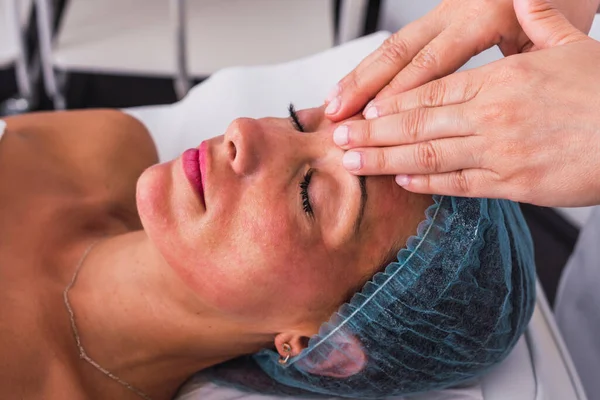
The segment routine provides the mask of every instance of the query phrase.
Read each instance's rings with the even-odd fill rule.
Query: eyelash
[[[308,189],[311,179],[313,173],[313,169],[309,169],[304,176],[303,180],[300,184],[300,190],[303,208],[305,213],[314,218],[314,215],[309,196]],[[301,132],[305,132],[305,130],[299,119],[294,106],[292,103],[289,103],[288,109],[291,120],[292,123],[297,130]]]
[[[314,215],[310,201],[308,193],[308,189],[311,179],[313,173],[313,169],[309,169],[304,176],[304,180],[300,184],[300,190],[302,201],[303,209],[309,216],[313,217]]]
[[[291,102],[288,107],[289,114],[292,121],[292,123],[297,130],[301,132],[305,132],[305,130],[299,119],[294,106]]]

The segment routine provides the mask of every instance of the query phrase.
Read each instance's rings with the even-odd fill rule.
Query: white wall
[[[590,31],[589,36],[597,40],[600,40],[600,14],[596,14],[593,24]]]

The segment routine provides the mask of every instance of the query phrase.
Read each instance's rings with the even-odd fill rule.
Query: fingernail
[[[343,158],[342,162],[344,167],[349,170],[357,170],[361,168],[362,166],[362,160],[361,153],[357,152],[346,152],[343,157]]]
[[[347,126],[345,125],[341,125],[336,128],[333,133],[333,139],[335,143],[339,146],[343,146],[348,144],[349,142],[349,130]]]
[[[370,105],[365,109],[364,116],[366,120],[377,118],[379,115],[377,110],[374,106]]]
[[[410,183],[411,179],[410,176],[406,175],[396,175],[395,178],[396,183],[400,186],[406,186]]]
[[[337,97],[340,91],[340,87],[339,84],[335,84],[337,85],[333,88],[331,90],[327,96],[326,99],[326,103],[330,103],[335,97]]]
[[[325,113],[328,114],[334,114],[339,110],[341,102],[339,97],[335,97],[327,106],[325,110]]]

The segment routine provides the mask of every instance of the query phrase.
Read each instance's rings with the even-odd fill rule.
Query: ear
[[[365,366],[367,362],[367,357],[359,341],[353,336],[342,333],[337,333],[332,336],[324,343],[320,345],[320,349],[304,357],[296,363],[299,368],[311,374],[336,378],[346,378],[354,375],[361,371]],[[293,357],[299,355],[301,351],[307,347],[309,338],[305,336],[296,335],[292,333],[281,333],[275,339],[275,345],[280,355],[285,358],[287,355],[283,348],[283,344],[287,343],[293,348],[289,354]]]
[[[297,356],[307,346],[308,338],[299,334],[291,332],[287,332],[285,333],[281,333],[276,336],[274,342],[277,351],[282,358],[284,358],[288,356],[293,357]],[[291,351],[287,352],[284,345],[288,345],[291,347]]]

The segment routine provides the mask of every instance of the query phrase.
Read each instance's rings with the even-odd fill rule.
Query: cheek
[[[212,285],[199,290],[218,310],[255,323],[258,318],[281,321],[287,318],[286,314],[298,314],[301,309],[311,302],[319,288],[315,283],[319,281],[315,275],[323,265],[323,257],[318,257],[314,249],[301,241],[299,232],[290,228],[290,221],[281,215],[288,215],[272,206],[267,213],[254,213],[248,209],[240,210],[226,231],[230,234],[226,240],[226,245],[220,248],[225,251],[216,257],[211,255],[211,265],[198,284],[209,281]],[[319,266],[317,260],[322,261]]]
[[[182,250],[177,263],[181,268],[173,265],[192,287],[198,296],[220,312],[243,318],[269,314],[272,303],[282,296],[285,289],[282,283],[290,277],[285,276],[294,269],[289,268],[294,258],[294,244],[292,240],[293,235],[289,228],[290,223],[284,216],[284,211],[275,207],[264,207],[255,200],[254,202],[238,201],[220,205],[221,210],[210,217],[194,235],[194,240]],[[183,264],[184,252],[187,259],[192,261],[190,265]]]

